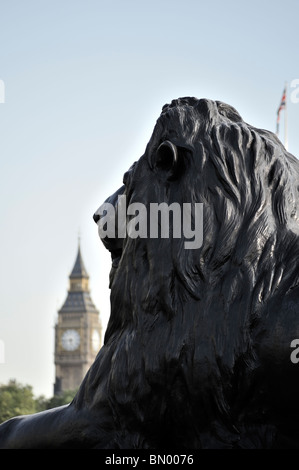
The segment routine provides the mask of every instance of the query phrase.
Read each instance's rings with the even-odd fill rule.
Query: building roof
[[[89,276],[84,265],[79,244],[77,255],[74,266],[71,273],[69,277],[70,280],[78,280],[78,282],[74,281],[70,286],[70,290],[68,292],[67,297],[63,305],[59,311],[59,313],[77,313],[92,312],[99,313],[95,306],[91,298],[88,285],[88,281],[82,284],[82,279],[89,279]]]
[[[66,299],[62,307],[59,312],[62,313],[76,313],[93,312],[98,313],[98,311],[93,303],[89,292],[85,291],[69,291]]]
[[[89,276],[84,265],[80,249],[80,244],[78,247],[78,251],[75,263],[71,273],[69,277],[70,279],[81,278],[89,278]]]

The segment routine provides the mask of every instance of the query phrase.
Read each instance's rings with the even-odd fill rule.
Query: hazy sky
[[[92,215],[101,203],[122,184],[122,174],[142,155],[163,105],[178,96],[204,97],[223,101],[235,106],[245,120],[253,125],[275,131],[276,115],[285,82],[299,78],[298,0],[225,0],[204,1],[196,0],[122,0],[0,0],[0,78],[5,84],[5,102],[0,104],[0,215],[1,219],[0,244],[1,255],[0,340],[5,350],[4,363],[0,363],[0,383],[5,383],[11,378],[33,386],[35,395],[52,396],[54,379],[54,327],[58,310],[66,299],[69,275],[75,260],[80,229],[82,255],[90,277],[91,295],[100,312],[105,329],[109,315],[108,278],[111,258],[100,242]],[[299,157],[299,105],[288,100],[289,151]]]

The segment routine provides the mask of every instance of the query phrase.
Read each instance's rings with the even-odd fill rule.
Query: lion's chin
[[[109,277],[109,289],[113,288],[112,287],[113,282],[116,274],[117,268],[115,268],[112,266],[110,270]]]
[[[112,283],[116,273],[117,269],[118,268],[122,253],[122,250],[120,249],[116,250],[111,250],[111,255],[112,263],[110,272],[109,277],[109,288],[111,288]]]
[[[115,268],[117,268],[119,264],[121,258],[122,252],[122,250],[118,250],[111,252],[112,263],[112,267]]]

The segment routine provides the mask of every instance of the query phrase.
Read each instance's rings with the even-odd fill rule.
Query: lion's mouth
[[[111,254],[112,264],[112,268],[117,268],[119,264],[122,254],[123,249],[122,251],[123,239],[104,237],[106,238],[101,238],[102,241],[106,249],[108,249]],[[98,224],[101,218],[99,214],[95,213],[93,216],[93,218],[96,224]]]

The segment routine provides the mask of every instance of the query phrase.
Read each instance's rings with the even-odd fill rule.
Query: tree
[[[10,380],[7,385],[0,385],[0,423],[14,416],[25,414],[30,414],[36,412],[36,403],[33,394],[32,387],[29,385],[22,385],[18,383],[14,380]]]
[[[32,387],[29,385],[23,385],[14,380],[10,380],[7,385],[0,385],[0,423],[14,416],[30,414],[38,412],[58,406],[70,403],[75,395],[76,391],[67,391],[48,399],[43,396],[34,397]]]
[[[37,411],[43,411],[43,410],[52,408],[60,406],[65,404],[69,404],[75,396],[76,390],[67,390],[69,391],[65,391],[58,395],[54,395],[52,398],[46,399],[46,398],[42,396],[37,398],[36,401],[36,405]]]

